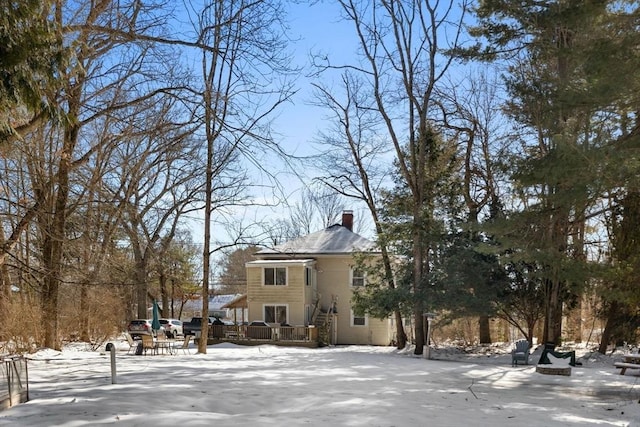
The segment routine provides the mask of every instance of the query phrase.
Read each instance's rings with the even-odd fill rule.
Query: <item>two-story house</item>
[[[353,344],[388,345],[392,340],[392,321],[375,319],[353,311],[351,305],[352,290],[365,284],[366,277],[354,267],[354,253],[367,252],[378,255],[373,242],[353,232],[353,212],[344,211],[341,224],[336,224],[322,230],[269,249],[264,249],[255,254],[256,261],[247,262],[247,304],[249,321],[262,320],[272,325],[310,326],[327,327],[328,336],[325,340],[332,344]]]

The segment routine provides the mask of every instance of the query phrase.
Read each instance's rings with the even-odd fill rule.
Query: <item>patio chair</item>
[[[144,354],[146,355],[148,350],[151,350],[152,354],[157,354],[157,346],[153,339],[154,338],[150,335],[141,335],[142,341],[142,346]]]
[[[552,364],[552,362],[549,358],[549,354],[558,359],[570,359],[569,366],[579,366],[583,364],[576,361],[576,357],[574,349],[573,351],[560,352],[555,350],[556,346],[554,342],[546,342],[543,351],[541,354],[538,364]]]
[[[127,353],[128,355],[131,351],[136,349],[137,345],[137,344],[133,339],[131,335],[127,332],[125,332],[124,335],[127,342],[129,346],[129,350],[128,348]]]
[[[181,347],[180,348],[183,352],[185,354],[190,354],[190,350],[189,349],[190,343],[192,336],[190,335],[185,335],[184,338],[184,340]],[[176,350],[175,354],[177,354],[179,352]]]
[[[524,361],[524,363],[528,365],[528,363],[530,352],[530,347],[529,343],[526,339],[522,339],[515,342],[515,348],[511,351],[512,357],[512,366],[518,365],[518,361]]]

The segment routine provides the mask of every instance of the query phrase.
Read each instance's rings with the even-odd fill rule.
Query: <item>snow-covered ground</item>
[[[631,370],[622,377],[612,363],[621,359],[621,353],[608,356],[577,350],[583,365],[572,368],[572,376],[545,375],[534,372],[541,349],[535,350],[529,366],[512,367],[508,348],[499,346],[464,351],[450,347],[431,349],[431,361],[391,347],[350,346],[309,349],[265,345],[253,347],[224,344],[210,346],[206,355],[198,354],[193,347],[190,354],[143,356],[126,354],[126,342],[116,342],[116,383],[112,385],[110,352],[90,351],[83,344],[66,347],[62,352],[42,350],[29,357],[30,402],[0,412],[0,426],[60,426],[71,427],[115,424],[125,426],[482,426],[640,426],[640,372]]]

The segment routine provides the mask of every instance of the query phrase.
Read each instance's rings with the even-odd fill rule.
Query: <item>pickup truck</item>
[[[183,332],[184,336],[191,335],[196,335],[196,332],[200,332],[202,328],[202,317],[192,317],[190,322],[183,322]],[[224,323],[219,319],[215,317],[208,317],[208,324],[210,328],[212,324],[213,325],[223,325]]]

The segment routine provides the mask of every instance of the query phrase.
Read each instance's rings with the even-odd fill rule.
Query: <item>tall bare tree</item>
[[[214,182],[225,170],[231,161],[240,155],[269,174],[268,167],[261,166],[258,156],[266,151],[281,154],[281,150],[270,134],[270,122],[276,108],[289,99],[294,92],[286,77],[291,71],[291,62],[286,53],[286,39],[282,6],[278,1],[215,0],[204,3],[201,9],[191,6],[189,13],[195,34],[195,44],[200,45],[202,86],[194,90],[198,97],[202,134],[206,144],[202,304],[203,316],[207,316],[210,281],[210,260],[212,252],[221,249],[213,247],[211,226],[214,210],[222,206],[215,204]],[[198,353],[206,353],[208,325],[203,321],[202,338],[198,344]]]
[[[151,103],[140,103],[127,119],[122,117],[120,123],[128,129],[119,143],[118,149],[111,157],[112,173],[105,177],[105,185],[122,210],[122,226],[127,236],[135,263],[135,280],[137,315],[140,319],[148,317],[149,276],[152,270],[152,263],[158,261],[160,254],[164,253],[177,233],[179,224],[185,214],[195,209],[194,204],[203,180],[196,174],[199,170],[199,146],[191,136],[189,127],[173,121],[171,108],[176,104],[175,99],[155,100]],[[154,125],[142,126],[140,122]],[[143,129],[139,134],[134,129]]]
[[[401,175],[410,191],[413,202],[412,222],[413,236],[413,291],[416,296],[413,313],[415,321],[416,354],[422,354],[425,340],[422,318],[426,308],[426,302],[418,296],[427,282],[429,271],[428,246],[422,209],[427,193],[424,176],[427,171],[428,152],[421,138],[428,133],[430,116],[433,112],[433,99],[436,87],[450,67],[452,59],[444,56],[441,52],[456,47],[463,23],[465,3],[459,5],[455,2],[378,0],[373,2],[350,0],[339,1],[346,20],[353,24],[358,43],[360,61],[353,64],[332,64],[328,59],[317,65],[326,71],[348,69],[359,76],[360,81],[371,100],[367,104],[374,108],[385,132],[383,138],[389,142],[395,155]]]
[[[372,107],[373,102],[363,90],[363,82],[348,71],[342,74],[342,87],[345,92],[344,100],[340,100],[326,87],[320,84],[316,85],[318,103],[332,112],[334,126],[332,131],[323,132],[319,138],[320,145],[324,150],[320,157],[322,168],[325,174],[317,178],[334,191],[346,197],[360,201],[366,205],[373,220],[382,256],[383,273],[384,281],[390,289],[394,289],[395,285],[391,254],[387,243],[383,239],[384,233],[382,219],[380,215],[380,190],[385,185],[388,178],[388,164],[384,164],[384,156],[389,151],[388,144],[376,135],[379,130],[380,122]],[[393,311],[396,328],[396,342],[399,349],[406,346],[407,338],[402,321],[403,317],[401,310],[397,306]]]
[[[72,55],[65,69],[58,74],[60,88],[50,99],[65,120],[53,122],[28,135],[31,140],[39,140],[43,145],[38,170],[33,170],[34,186],[33,199],[23,210],[14,232],[5,244],[9,244],[17,233],[36,216],[41,238],[41,265],[42,273],[41,298],[45,347],[58,348],[58,302],[60,285],[65,279],[65,248],[67,241],[67,221],[73,210],[75,188],[74,175],[75,170],[90,159],[104,141],[88,138],[85,130],[91,124],[132,104],[137,100],[153,97],[168,72],[156,69],[157,62],[150,61],[152,54],[161,53],[146,41],[140,41],[139,34],[151,35],[159,28],[162,18],[152,4],[143,4],[139,1],[123,2],[103,0],[94,2],[68,3],[56,0],[51,16],[60,32],[58,42],[70,48]]]

